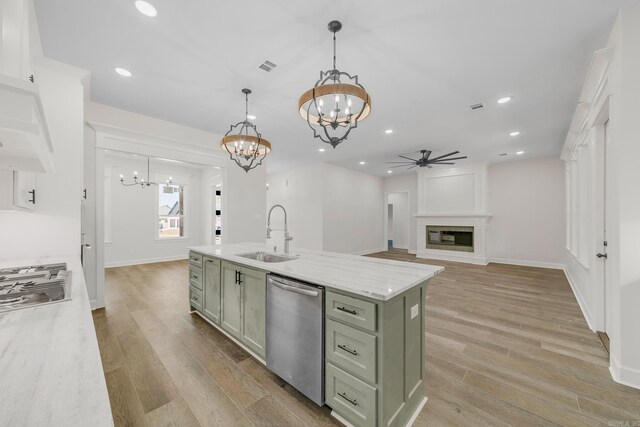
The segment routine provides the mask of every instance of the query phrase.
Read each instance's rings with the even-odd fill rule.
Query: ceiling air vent
[[[268,60],[265,60],[263,63],[258,66],[258,68],[266,72],[271,72],[277,65],[274,63]]]
[[[484,104],[482,103],[475,103],[477,104],[473,104],[469,107],[473,110],[476,110],[484,108]]]

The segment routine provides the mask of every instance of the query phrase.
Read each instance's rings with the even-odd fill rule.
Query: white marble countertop
[[[71,273],[72,283],[71,287],[72,299],[64,302],[0,313],[0,426],[113,426],[112,414],[87,292],[79,257],[70,257],[44,257],[30,260],[0,261],[0,267],[17,267],[29,265],[65,262]]]
[[[191,247],[188,249],[204,254],[278,274],[305,281],[326,287],[344,291],[380,300],[388,300],[419,284],[443,271],[444,267],[372,258],[354,255],[308,250],[297,250],[289,254],[298,256],[296,260],[274,263],[267,263],[237,256],[240,254],[258,251],[266,251],[266,245],[257,243]]]

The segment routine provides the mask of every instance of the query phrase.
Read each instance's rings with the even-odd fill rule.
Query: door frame
[[[607,302],[607,283],[611,283],[610,273],[612,269],[604,267],[607,261],[596,258],[596,253],[602,252],[605,239],[606,217],[605,213],[606,205],[606,168],[605,163],[608,149],[604,139],[611,136],[611,128],[609,123],[607,135],[605,132],[605,125],[609,120],[610,115],[609,102],[609,96],[602,102],[593,122],[593,130],[595,134],[595,148],[592,167],[595,172],[593,186],[592,200],[593,212],[593,221],[591,225],[591,243],[590,248],[592,253],[588,255],[593,257],[591,280],[593,292],[592,297],[594,302],[593,325],[594,329],[598,331],[607,332],[606,306]]]
[[[411,218],[412,214],[411,205],[411,194],[410,190],[406,190],[402,189],[404,190],[388,191],[384,193],[383,202],[383,246],[387,251],[388,247],[388,200],[390,194],[405,193],[407,194],[407,221],[408,227],[407,246],[407,250],[409,250],[411,245],[411,233],[416,231],[411,229]],[[395,216],[395,210],[394,212],[394,218]]]

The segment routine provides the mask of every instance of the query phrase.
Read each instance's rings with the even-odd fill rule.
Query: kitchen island
[[[324,320],[324,343],[325,403],[333,410],[332,414],[346,425],[365,426],[403,426],[412,424],[427,400],[424,391],[424,302],[428,280],[445,269],[441,267],[309,250],[297,250],[289,259],[278,262],[266,262],[245,257],[265,250],[265,244],[239,244],[233,245],[191,247],[189,257],[189,296],[192,309],[264,363],[266,340],[266,278],[269,273],[323,287],[325,291]]]

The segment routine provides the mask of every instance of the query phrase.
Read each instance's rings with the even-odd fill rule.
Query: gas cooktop
[[[65,301],[71,299],[70,289],[70,274],[65,263],[38,265],[0,269],[0,312],[31,307],[38,305]]]

